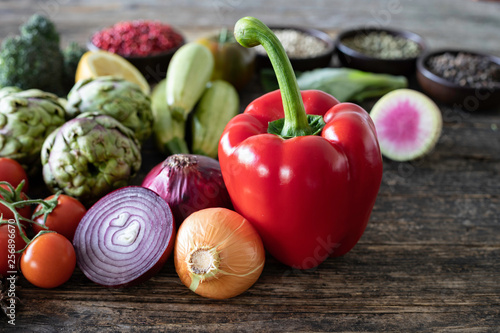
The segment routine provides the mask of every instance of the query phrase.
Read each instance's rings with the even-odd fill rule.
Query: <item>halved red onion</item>
[[[152,168],[143,181],[141,186],[151,189],[160,195],[168,203],[172,210],[177,227],[192,213],[201,209],[217,207],[232,209],[232,203],[221,173],[219,162],[215,159],[203,155],[187,154],[175,154],[166,158],[164,161]]]
[[[175,226],[170,207],[158,194],[146,188],[137,186],[129,186],[117,190],[105,196],[90,208],[80,222],[75,233],[73,243],[76,253],[78,266],[89,279],[98,284],[110,287],[123,287],[133,285],[147,280],[159,271],[168,258],[172,251],[175,238]]]

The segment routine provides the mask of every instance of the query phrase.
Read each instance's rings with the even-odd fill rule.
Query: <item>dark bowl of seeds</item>
[[[294,70],[299,71],[306,71],[323,67],[328,67],[332,59],[334,48],[334,40],[326,33],[320,30],[310,28],[294,27],[270,27],[282,44],[289,58]],[[273,67],[266,52],[261,45],[255,47],[256,53],[256,64],[258,69]]]
[[[417,57],[425,50],[425,41],[421,36],[409,31],[384,28],[356,28],[343,31],[338,35],[335,44],[335,49],[340,63],[345,67],[349,67],[368,72],[410,76],[415,73]]]
[[[464,50],[437,50],[423,55],[418,59],[417,66],[417,80],[423,91],[436,100],[445,104],[453,105],[461,108],[466,111],[472,111],[480,109],[496,108],[500,106],[500,58],[495,56]]]

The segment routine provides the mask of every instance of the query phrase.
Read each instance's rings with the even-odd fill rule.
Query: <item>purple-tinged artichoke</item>
[[[138,141],[131,130],[127,128],[110,116],[90,113],[85,113],[76,118],[69,121],[51,134],[46,140],[43,146],[41,156],[43,167],[43,176],[46,184],[54,192],[60,190],[71,196],[75,197],[85,204],[92,204],[104,195],[120,187],[126,186],[139,170],[141,165],[141,155]]]
[[[22,91],[14,87],[6,87],[0,90],[0,157],[6,157],[14,159],[20,162],[27,170],[31,171],[37,168],[40,163],[40,152],[45,138],[54,130],[60,126],[65,122],[65,112],[64,107],[60,104],[56,95],[36,89]]]
[[[70,118],[88,112],[96,112],[111,116],[133,131],[140,142],[144,142],[152,133],[153,117],[150,97],[144,93],[138,85],[120,78],[108,76],[84,79],[76,83],[67,96],[66,112]]]

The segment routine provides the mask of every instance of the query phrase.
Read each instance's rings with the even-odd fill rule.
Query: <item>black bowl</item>
[[[500,106],[500,85],[493,88],[478,88],[467,86],[462,86],[444,78],[430,71],[427,64],[430,58],[436,56],[446,53],[455,55],[460,52],[483,57],[496,64],[500,65],[500,58],[492,55],[484,54],[472,51],[460,50],[435,50],[437,51],[428,52],[419,57],[417,64],[417,81],[424,92],[437,101],[458,107],[462,107],[466,111],[472,111],[480,109],[496,108]]]
[[[306,71],[323,67],[328,67],[331,61],[334,50],[334,40],[326,33],[320,30],[310,28],[277,26],[271,26],[270,29],[274,31],[277,30],[295,30],[312,36],[317,38],[325,43],[326,47],[323,53],[313,56],[305,58],[289,58],[294,70],[299,71]],[[272,68],[272,66],[268,56],[260,53],[256,53],[256,66],[258,69],[267,68]]]
[[[146,56],[127,56],[118,54],[127,60],[131,63],[143,74],[147,81],[154,83],[160,81],[165,78],[168,66],[171,59],[173,55],[181,46],[185,44],[185,39],[183,35],[182,41],[179,45],[164,52],[154,54]],[[93,44],[90,39],[87,43],[87,49],[93,51],[102,50]]]
[[[426,47],[424,39],[421,36],[409,31],[384,28],[358,28],[342,31],[338,36],[335,43],[335,49],[340,62],[344,67],[348,67],[368,72],[410,76],[415,73],[417,57],[397,59],[385,59],[373,57],[357,51],[345,45],[342,41],[347,38],[362,34],[367,34],[371,32],[383,32],[395,36],[399,36],[414,41],[419,45],[420,53],[424,51]]]

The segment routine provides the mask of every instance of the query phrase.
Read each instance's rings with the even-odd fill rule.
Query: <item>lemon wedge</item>
[[[92,78],[100,76],[112,76],[121,78],[134,83],[138,84],[143,92],[149,95],[150,91],[150,87],[147,81],[137,68],[124,58],[116,54],[109,52],[100,50],[98,51],[89,51],[83,54],[78,64],[74,82],[76,82],[82,79]]]

